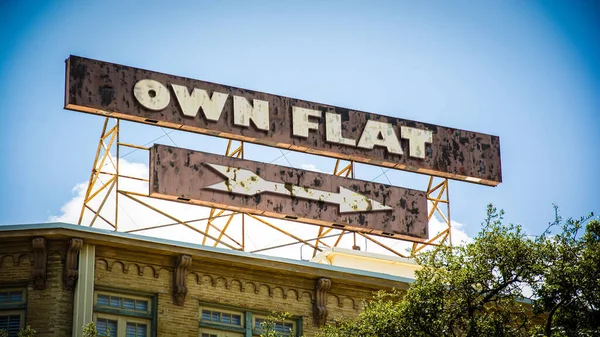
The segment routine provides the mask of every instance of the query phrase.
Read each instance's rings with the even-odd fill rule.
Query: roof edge
[[[312,273],[314,274],[319,270],[325,271],[336,274],[340,278],[344,278],[344,274],[350,274],[362,278],[366,278],[360,283],[373,283],[368,281],[369,278],[384,280],[391,282],[403,283],[407,285],[413,283],[414,279],[368,271],[322,264],[303,260],[298,260],[252,253],[202,245],[155,237],[121,232],[104,229],[83,226],[61,222],[49,222],[47,223],[21,224],[7,225],[0,225],[0,233],[15,232],[24,232],[46,230],[63,230],[89,234],[102,235],[103,236],[150,243],[170,248],[177,247],[198,251],[198,253],[216,253],[216,258],[227,259],[232,257],[244,259],[247,264],[256,264],[265,261],[274,262],[282,266],[286,265],[291,267],[290,270],[295,270],[299,272],[298,267],[305,269],[304,272]],[[42,233],[27,233],[22,236],[45,235]],[[96,240],[110,242],[109,240],[103,239],[97,236]]]

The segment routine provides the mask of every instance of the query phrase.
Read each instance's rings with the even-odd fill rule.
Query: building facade
[[[100,333],[109,330],[111,336],[189,336],[212,337],[252,337],[261,333],[260,325],[272,312],[289,313],[290,317],[274,323],[281,336],[313,336],[321,324],[343,317],[355,317],[362,309],[364,300],[372,297],[373,292],[384,289],[407,289],[411,278],[311,262],[271,257],[243,252],[61,223],[0,226],[0,329],[7,329],[11,337],[27,325],[37,331],[36,336],[81,336],[82,326],[94,320]]]

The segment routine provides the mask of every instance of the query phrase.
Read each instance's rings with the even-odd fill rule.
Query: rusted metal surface
[[[224,209],[319,225],[341,228],[390,237],[391,236],[420,242],[428,237],[427,220],[427,208],[425,192],[325,174],[190,150],[161,145],[153,145],[150,155],[150,196],[157,198],[175,200]],[[356,196],[360,195],[372,201],[372,206],[363,207],[361,202],[356,203],[347,198],[328,199],[330,195],[337,196],[344,190],[348,190]],[[341,202],[349,202],[345,210]],[[282,186],[284,189],[276,188],[271,186]]]
[[[216,136],[354,161],[487,185],[495,186],[502,181],[499,137],[348,109],[176,76],[78,57],[72,55],[67,61],[65,108],[68,109]]]

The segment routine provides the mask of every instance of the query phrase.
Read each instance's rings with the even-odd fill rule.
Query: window
[[[99,337],[100,336],[104,336],[108,333],[109,337],[145,337],[150,336],[150,321],[142,319],[99,313],[94,314]]]
[[[149,299],[138,299],[119,296],[106,294],[97,294],[97,306],[102,307],[121,309],[144,312],[149,312]]]
[[[239,308],[237,309],[231,309],[225,306],[213,304],[201,304],[200,308],[199,337],[231,337],[256,336],[260,335],[263,331],[262,323],[267,321],[269,314],[265,313],[257,313]],[[297,328],[302,326],[301,318],[285,320],[279,322],[275,322],[273,327],[280,337],[294,337],[302,335]]]
[[[238,333],[234,332],[215,329],[203,328],[200,329],[199,337],[244,337],[244,333]]]
[[[0,291],[0,305],[12,304],[19,303],[24,303],[24,294],[23,296],[24,291],[22,290],[12,289],[14,290],[8,290]]]
[[[18,333],[23,325],[23,315],[21,311],[11,311],[7,312],[3,311],[0,311],[0,330],[4,330],[8,332],[8,337],[16,337]]]
[[[243,326],[242,321],[243,313],[239,312],[234,312],[214,309],[206,308],[201,310],[201,320],[204,322],[209,322],[219,324],[227,325],[231,325],[241,327]]]
[[[0,330],[4,330],[8,332],[8,337],[16,337],[19,331],[23,328],[26,304],[25,297],[25,289],[0,289]]]
[[[278,321],[274,322],[273,328],[278,334],[278,336],[287,337],[296,335],[296,323],[292,320],[286,320],[282,321]],[[268,318],[267,316],[263,316],[256,315],[254,318],[254,323],[253,327],[255,335],[258,335],[263,330],[263,326],[260,324],[267,322]]]
[[[112,337],[147,337],[152,336],[152,324],[153,314],[152,297],[146,296],[128,295],[110,292],[100,291],[96,291],[94,298],[94,318],[99,336],[103,336],[108,333]]]

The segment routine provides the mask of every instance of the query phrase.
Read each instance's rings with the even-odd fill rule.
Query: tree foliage
[[[266,320],[260,323],[260,331],[261,329],[260,337],[280,337],[283,330],[283,322],[288,319],[291,318],[291,314],[287,313],[280,313],[274,312],[268,315]],[[293,330],[289,332],[291,335],[295,334]],[[277,328],[279,325],[280,329]]]
[[[540,276],[540,281],[532,284],[536,297],[532,305],[536,313],[547,313],[544,325],[537,328],[538,333],[548,336],[600,336],[600,221],[594,220],[587,222],[589,216],[577,220],[571,219],[563,220],[558,214],[557,209],[555,222],[551,224],[549,229],[542,237],[545,255],[541,261]],[[551,227],[557,227],[561,229],[560,234],[551,237]],[[587,223],[584,233],[580,236],[583,226]]]
[[[35,336],[36,332],[34,329],[32,329],[29,325],[17,332],[17,337],[31,337]],[[8,337],[8,332],[5,330],[0,330],[0,337]]]
[[[527,236],[519,225],[503,224],[503,213],[490,205],[480,231],[471,243],[462,246],[444,247],[420,255],[417,259],[423,268],[416,272],[416,279],[407,291],[380,292],[370,301],[365,304],[365,309],[355,320],[344,319],[322,328],[319,337],[472,336],[585,336],[600,335],[600,245],[600,222],[588,218],[563,220],[557,215],[556,220],[544,234],[538,237]],[[577,235],[586,222],[587,226],[584,236]],[[562,230],[553,236],[551,230],[559,226]]]
[[[97,337],[106,336],[106,337],[110,336],[110,329],[107,329],[103,335],[99,335],[98,331],[97,330],[96,324],[92,321],[82,327],[82,329],[83,337]]]

